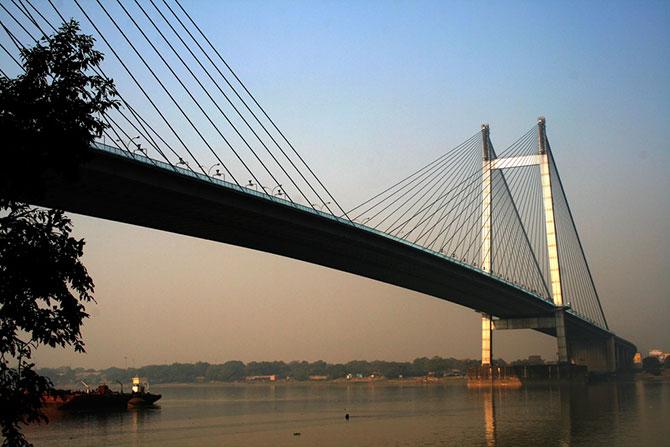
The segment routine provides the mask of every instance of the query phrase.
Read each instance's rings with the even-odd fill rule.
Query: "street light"
[[[314,208],[318,208],[319,210],[319,211],[323,212],[323,208],[326,207],[331,204],[330,200],[329,202],[321,203],[322,204],[316,203],[311,203],[311,206]]]
[[[263,186],[263,189],[266,194],[272,196],[276,196],[280,197],[283,195],[287,195],[281,190],[282,186],[283,185],[279,184],[272,187],[273,188]]]
[[[116,142],[120,142],[127,150],[131,150],[129,149],[129,145],[133,142],[133,140],[139,139],[141,137],[139,135],[129,138],[127,146],[121,138],[115,140]],[[139,148],[139,143],[138,146]]]
[[[248,188],[255,188],[253,189],[257,191],[257,186],[250,178],[247,185],[244,185]]]
[[[189,167],[188,163],[184,161],[181,157],[179,157],[179,161],[178,161],[177,165],[182,165],[186,167],[186,168],[190,168]]]
[[[211,171],[217,166],[222,166],[220,163],[216,163],[209,168],[207,172],[208,176],[213,177],[211,176],[218,177],[222,177],[225,182],[225,176],[218,168],[216,169],[214,174],[212,176]]]
[[[133,150],[133,153],[139,152],[145,156],[148,156],[145,148],[142,148],[140,143],[137,143],[137,148]]]

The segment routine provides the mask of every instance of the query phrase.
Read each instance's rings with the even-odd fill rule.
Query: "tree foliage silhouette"
[[[89,72],[103,60],[103,54],[93,49],[94,38],[80,33],[77,21],[66,22],[55,34],[39,41],[34,47],[21,50],[23,73],[13,79],[0,76],[0,133],[3,137],[0,168],[0,422],[5,446],[30,445],[21,432],[21,424],[48,420],[41,410],[41,396],[53,389],[52,383],[35,372],[31,358],[34,349],[41,345],[53,347],[72,347],[79,352],[85,351],[80,327],[86,317],[85,304],[93,300],[93,282],[81,260],[84,242],[71,236],[71,220],[60,210],[37,209],[20,201],[28,199],[37,200],[47,192],[50,180],[73,181],[95,138],[100,137],[106,126],[101,117],[108,109],[118,107],[113,81]]]

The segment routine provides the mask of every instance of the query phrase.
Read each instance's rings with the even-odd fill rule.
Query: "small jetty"
[[[467,373],[467,386],[470,388],[493,387],[510,388],[517,388],[529,383],[555,383],[559,382],[564,383],[586,383],[589,377],[586,366],[569,364],[546,364],[542,365],[521,365],[500,367],[494,366],[480,366],[469,369]]]
[[[481,388],[490,387],[513,388],[518,388],[522,386],[522,382],[514,372],[513,368],[506,367],[484,366],[471,368],[467,372],[467,384],[468,388]]]

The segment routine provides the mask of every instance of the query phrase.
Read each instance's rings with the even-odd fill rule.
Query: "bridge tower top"
[[[489,124],[485,123],[481,125],[482,141],[483,153],[483,157],[484,161],[490,160],[490,148],[489,144],[490,140],[489,133]]]
[[[540,155],[546,154],[546,130],[545,126],[546,122],[545,117],[541,116],[537,119],[538,129],[538,146]]]

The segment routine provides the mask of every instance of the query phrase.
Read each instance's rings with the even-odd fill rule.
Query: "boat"
[[[140,377],[132,377],[132,385],[130,398],[128,402],[128,406],[133,407],[151,406],[163,396],[160,394],[153,394],[148,391],[148,383],[141,381]]]
[[[100,384],[95,390],[91,390],[87,384],[82,382],[86,388],[84,391],[54,390],[42,397],[42,401],[45,406],[68,412],[120,411],[132,408],[151,406],[163,396],[148,392],[148,383],[144,382],[138,377],[132,377],[132,393],[124,393],[122,388],[120,392],[112,391],[107,384]]]
[[[76,412],[124,410],[128,407],[128,403],[131,398],[131,394],[112,391],[106,384],[102,384],[92,391],[89,387],[84,391],[55,390],[42,397],[42,401],[45,406],[54,407],[59,410]]]

